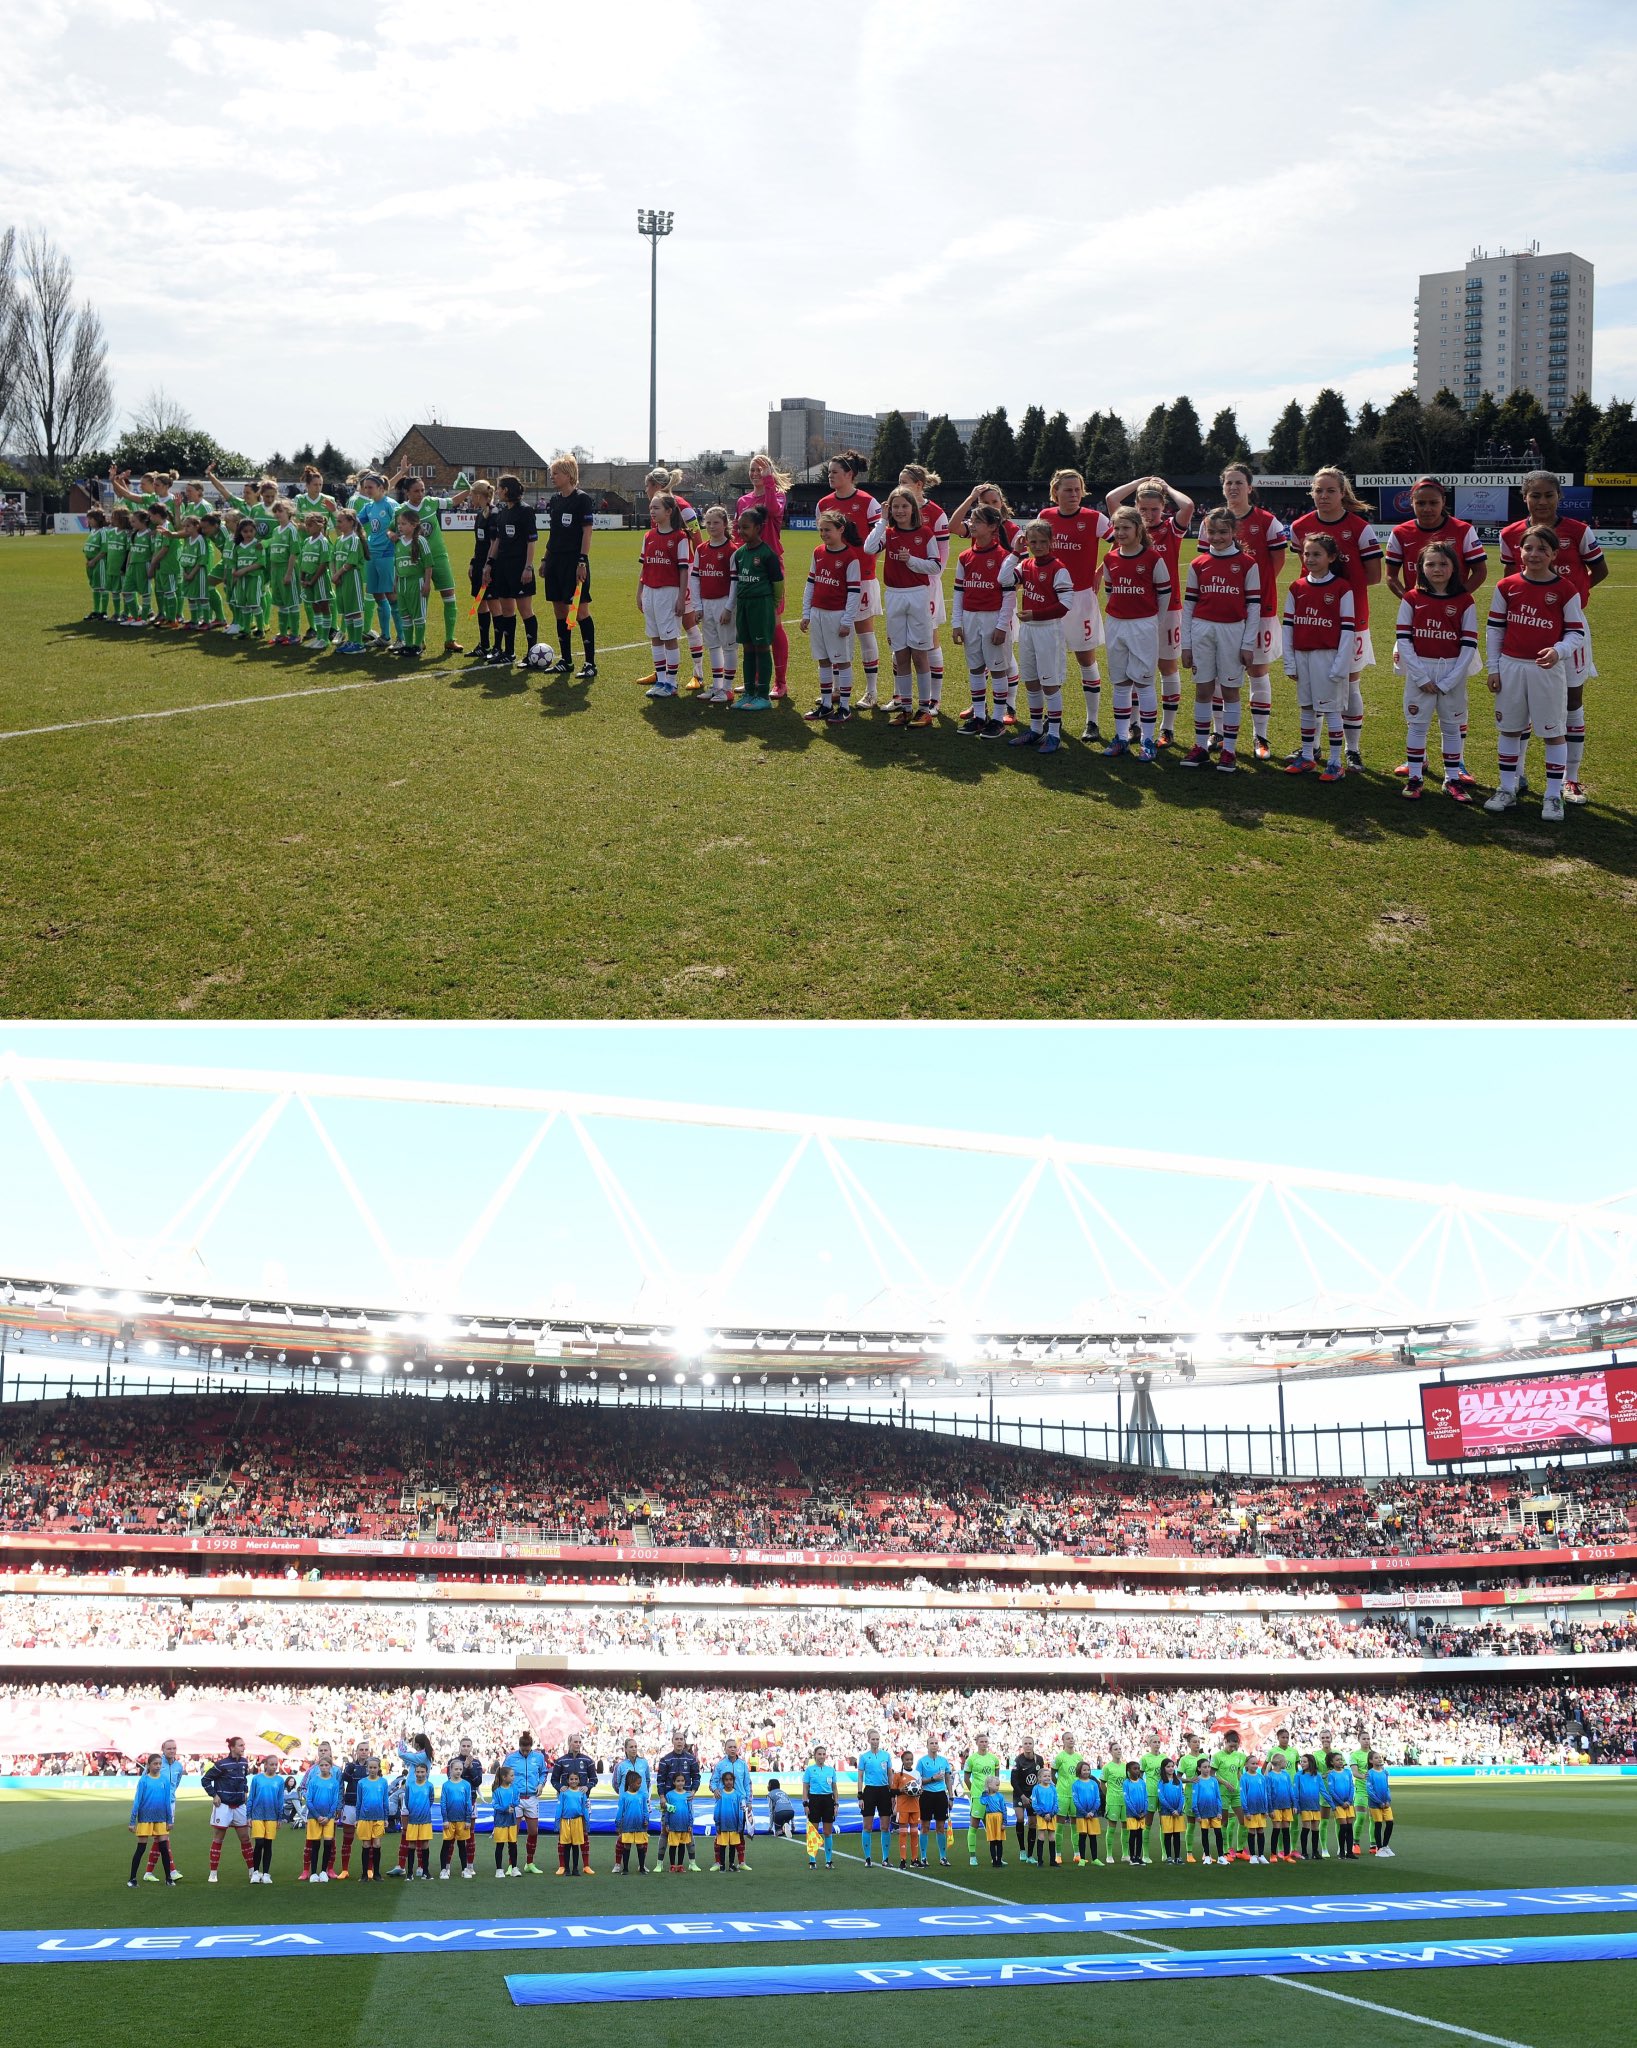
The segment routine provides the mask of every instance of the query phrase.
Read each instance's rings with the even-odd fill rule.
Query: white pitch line
[[[376,688],[402,682],[481,672],[482,664],[474,662],[470,667],[405,668],[387,673],[327,685],[317,684],[291,690],[111,716],[0,732],[0,743],[128,723],[162,720],[189,715]],[[645,642],[618,644],[598,651],[609,653],[628,651],[649,645]]]
[[[1530,2048],[1526,2044],[1368,2000],[1298,1978],[1270,1977],[1261,1981],[1340,2002],[1381,2015],[1488,2044],[1488,2048]],[[1116,1929],[1098,1928],[1087,1930],[1165,1954],[1186,1956],[1187,1950],[1146,1937]],[[932,1876],[919,1870],[898,1872],[895,1866],[887,1865],[894,1875],[911,1876],[995,1906],[996,1895]],[[863,1861],[844,1850],[837,1852],[853,1862]]]

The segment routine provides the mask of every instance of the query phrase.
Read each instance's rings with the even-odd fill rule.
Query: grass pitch
[[[1637,1005],[1637,747],[1626,699],[1637,659],[1637,555],[1617,555],[1591,606],[1601,678],[1588,693],[1590,807],[1549,828],[1533,803],[1497,820],[1432,793],[1410,805],[1388,771],[1402,755],[1401,689],[1385,662],[1367,674],[1366,775],[1333,788],[1249,766],[1234,779],[1097,756],[1073,739],[1050,761],[937,729],[902,733],[866,713],[839,731],[802,722],[817,685],[806,643],[793,631],[792,702],[760,719],[645,700],[634,681],[648,666],[633,598],[636,535],[599,534],[594,550],[601,677],[595,683],[266,649],[80,624],[87,601],[77,538],[0,544],[0,1012],[52,1016],[547,1017],[1629,1015]],[[1487,693],[1474,685],[1471,760],[1481,779],[1495,772]],[[1295,745],[1293,691],[1275,668],[1275,758]],[[963,664],[951,657],[945,704],[957,717],[966,700]],[[1389,650],[1394,602],[1377,591],[1375,645]],[[1070,687],[1064,726],[1077,734],[1082,706]],[[793,571],[811,537],[790,535]]]
[[[36,1964],[0,1968],[0,2033],[9,2042],[80,2048],[139,2041],[272,2048],[313,2040],[328,2048],[377,2048],[380,2042],[450,2040],[499,2047],[549,2037],[564,2048],[632,2048],[706,2040],[763,2048],[804,2037],[851,2048],[928,2035],[948,2048],[982,2048],[1013,2036],[1067,2043],[1221,2043],[1226,2048],[1282,2048],[1316,2037],[1336,2048],[1414,2048],[1484,2037],[1518,2048],[1627,2048],[1631,2035],[1631,1964],[1544,1965],[1350,1977],[1318,1996],[1260,1979],[1121,1984],[1074,1991],[876,1993],[827,2000],[516,2010],[503,1985],[507,1970],[670,1968],[989,1954],[1131,1950],[1117,1935],[1046,1937],[1031,1931],[1012,1936],[600,1951],[594,1954],[397,1955],[359,1958]],[[956,1906],[957,1893],[906,1875],[862,1871],[853,1837],[831,1873],[809,1871],[800,1843],[758,1840],[749,1876],[536,1881],[497,1888],[485,1838],[474,1884],[302,1887],[294,1831],[281,1836],[272,1891],[247,1885],[230,1837],[221,1885],[206,1887],[207,1806],[198,1793],[184,1794],[176,1841],[184,1884],[124,1888],[131,1845],[123,1799],[47,1794],[0,1795],[0,1924],[28,1929],[308,1923],[370,1918],[457,1920],[580,1915]],[[1620,1781],[1405,1786],[1395,1795],[1397,1859],[1255,1869],[970,1870],[959,1833],[955,1868],[931,1874],[980,1899],[1029,1904],[1637,1881],[1637,1787]],[[1460,1922],[1461,1938],[1630,1928],[1632,1916]],[[1178,1949],[1275,1945],[1288,1929],[1164,1933]],[[1401,1922],[1395,1937],[1452,1935],[1448,1922]],[[1335,1926],[1325,1940],[1382,1939],[1381,1930]]]

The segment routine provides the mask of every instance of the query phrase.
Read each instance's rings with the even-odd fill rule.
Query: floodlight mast
[[[648,461],[650,469],[657,464],[657,255],[658,241],[673,232],[674,214],[670,211],[638,208],[637,217],[638,233],[650,241],[651,261],[650,407]]]

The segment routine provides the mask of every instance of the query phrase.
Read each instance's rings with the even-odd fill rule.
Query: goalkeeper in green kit
[[[991,1751],[988,1730],[978,1732],[975,1750],[966,1760],[964,1778],[969,1807],[967,1838],[970,1865],[976,1868],[978,1861],[977,1846],[984,1829],[981,1802],[985,1792],[1002,1771],[1002,1760]]]
[[[458,613],[454,575],[448,556],[441,520],[451,507],[452,500],[433,497],[427,493],[424,480],[401,473],[392,480],[391,491],[400,504],[416,511],[420,521],[420,533],[430,558],[433,582],[441,597],[445,630],[444,655],[459,654],[462,650],[456,639]],[[469,479],[463,471],[455,480],[455,496],[462,496],[471,487]]]
[[[735,528],[740,544],[732,558],[736,581],[736,638],[744,652],[740,668],[746,687],[732,708],[743,713],[770,710],[773,673],[772,646],[775,626],[784,601],[783,566],[777,554],[764,541],[765,511],[757,505],[740,512]]]

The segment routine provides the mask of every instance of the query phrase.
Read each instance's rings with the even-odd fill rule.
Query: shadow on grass
[[[787,699],[765,712],[743,712],[734,707],[708,705],[701,696],[679,696],[673,699],[644,699],[643,720],[657,738],[668,741],[682,740],[702,731],[710,731],[726,745],[758,743],[772,753],[802,753],[813,742],[814,734]]]
[[[453,691],[474,691],[483,697],[494,700],[504,700],[525,695],[531,689],[528,672],[511,664],[489,664],[479,661],[448,677],[447,687]]]
[[[1637,813],[1619,804],[1595,801],[1557,826],[1539,819],[1539,754],[1534,764],[1535,792],[1512,811],[1495,817],[1483,811],[1484,789],[1471,805],[1459,805],[1431,787],[1418,802],[1403,799],[1401,783],[1388,772],[1366,768],[1337,786],[1286,773],[1282,762],[1242,763],[1236,775],[1181,769],[1181,750],[1167,749],[1151,764],[1130,755],[1110,759],[1097,747],[1066,736],[1061,751],[1043,758],[1035,750],[960,734],[947,717],[932,727],[892,727],[880,713],[859,712],[845,725],[809,725],[787,708],[749,721],[771,746],[822,745],[838,748],[865,772],[928,775],[974,789],[1002,775],[1026,776],[1073,799],[1134,812],[1154,803],[1215,812],[1233,829],[1250,833],[1279,818],[1331,824],[1339,837],[1358,843],[1444,839],[1457,848],[1497,844],[1515,852],[1562,854],[1622,876],[1637,875]],[[697,718],[668,716],[674,706],[650,705],[649,724],[663,737],[680,737],[699,726]],[[741,738],[741,722],[730,717],[722,722],[724,738]]]
[[[592,679],[565,676],[552,678],[541,686],[539,714],[543,719],[556,720],[579,715],[592,708]]]

